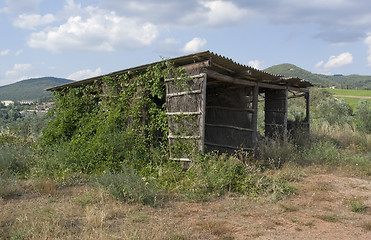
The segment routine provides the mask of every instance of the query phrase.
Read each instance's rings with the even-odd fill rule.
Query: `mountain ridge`
[[[286,77],[298,77],[306,80],[319,87],[328,87],[335,86],[338,88],[367,89],[371,89],[371,76],[357,75],[359,74],[343,75],[339,74],[331,75],[316,74],[301,68],[293,64],[287,63],[282,63],[284,64],[275,65],[265,69],[264,71],[274,74],[282,75]]]

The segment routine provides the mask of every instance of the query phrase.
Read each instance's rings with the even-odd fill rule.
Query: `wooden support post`
[[[284,122],[284,131],[283,136],[285,140],[287,139],[288,135],[288,120],[287,122],[288,114],[288,88],[286,88],[285,91],[285,96],[284,105],[285,109]]]
[[[253,133],[252,138],[252,142],[253,146],[252,147],[257,143],[257,136],[258,136],[257,132],[257,128],[258,122],[257,124],[258,114],[258,104],[259,100],[258,97],[259,89],[259,85],[253,87],[253,104],[252,109],[253,107],[252,124]]]
[[[305,92],[306,108],[306,114],[305,121],[307,125],[307,130],[309,134],[310,132],[310,96],[309,89]]]

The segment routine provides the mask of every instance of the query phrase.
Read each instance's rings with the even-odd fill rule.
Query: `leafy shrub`
[[[351,118],[352,110],[350,106],[342,99],[336,100],[338,99],[332,98],[327,98],[319,102],[319,103],[316,108],[317,110],[317,116],[321,122],[327,121],[328,123],[332,125],[334,124],[338,124],[342,125],[346,123],[350,124],[352,119]]]
[[[268,176],[264,174],[259,166],[248,158],[235,155],[234,156],[211,154],[204,154],[195,159],[190,169],[186,172],[182,174],[182,178],[178,180],[178,188],[181,193],[185,194],[188,198],[199,201],[204,201],[216,196],[221,196],[228,192],[240,193],[252,197],[256,197],[263,194],[269,195],[274,199],[280,199],[289,194],[294,193],[293,189],[284,178]]]
[[[29,172],[29,165],[33,155],[31,148],[32,142],[28,141],[30,139],[26,139],[17,135],[8,129],[6,130],[2,129],[0,132],[0,173],[6,173],[24,176]]]
[[[158,203],[159,191],[151,180],[144,177],[139,176],[136,170],[131,167],[127,167],[123,165],[121,172],[115,172],[107,171],[101,175],[97,177],[96,181],[100,185],[104,187],[114,197],[119,200],[136,203],[141,203],[145,204],[154,205]]]
[[[271,139],[267,138],[263,139],[258,143],[256,151],[256,156],[258,161],[265,166],[271,168],[278,169],[282,167],[286,162],[294,161],[297,157],[296,146],[288,139],[283,139],[278,137]]]
[[[312,143],[312,146],[304,151],[303,156],[307,164],[329,164],[334,165],[338,164],[341,158],[339,154],[339,151],[336,145],[330,141],[322,140],[315,142]]]

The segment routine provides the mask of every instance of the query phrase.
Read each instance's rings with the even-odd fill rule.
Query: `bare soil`
[[[48,183],[52,189],[40,188],[37,192],[34,185],[26,182],[23,183],[25,191],[19,195],[0,200],[0,239],[185,239],[371,239],[371,179],[346,176],[336,173],[310,172],[296,182],[297,194],[277,202],[273,202],[267,197],[255,199],[230,194],[208,202],[192,202],[180,199],[176,196],[157,207],[129,204],[116,201],[103,191],[85,184],[53,190],[53,184]],[[362,206],[356,210],[351,208],[357,203]]]

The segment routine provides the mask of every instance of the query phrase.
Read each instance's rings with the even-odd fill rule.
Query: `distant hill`
[[[282,64],[273,66],[265,69],[266,72],[280,75],[284,75],[286,77],[298,77],[309,81],[315,85],[321,87],[325,87],[336,86],[340,88],[365,89],[371,89],[371,76],[351,75],[332,75],[314,74],[308,71],[296,66],[292,64],[286,64]]]
[[[45,89],[56,86],[72,82],[72,80],[62,78],[46,77],[40,78],[35,78],[24,80],[11,84],[0,87],[0,100],[11,100],[15,101],[28,100],[32,101],[42,99],[46,99],[52,96],[51,92],[46,91]]]

